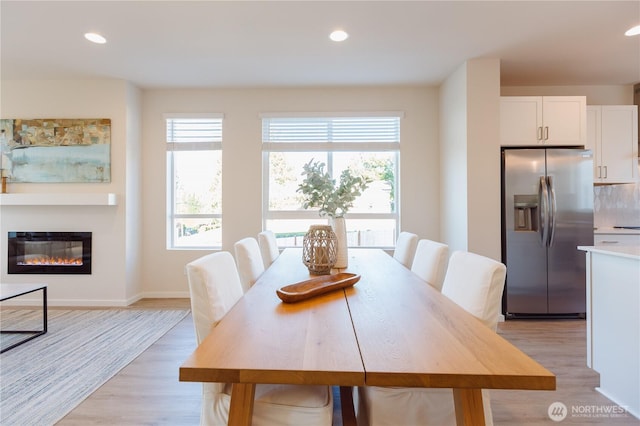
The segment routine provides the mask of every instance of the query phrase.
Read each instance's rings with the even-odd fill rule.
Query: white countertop
[[[628,229],[612,228],[608,228],[601,227],[597,228],[594,228],[594,234],[613,234],[626,235],[624,234],[631,235],[640,235],[640,229]]]
[[[580,250],[596,253],[606,254],[621,257],[625,257],[640,260],[640,246],[617,246],[613,247],[608,245],[601,245],[599,246],[578,246],[577,248]]]

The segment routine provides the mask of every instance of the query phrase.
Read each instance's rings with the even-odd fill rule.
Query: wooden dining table
[[[349,249],[348,268],[342,271],[361,275],[356,285],[294,303],[283,303],[275,293],[278,288],[313,278],[303,264],[301,249],[286,249],[202,342],[182,365],[179,372],[180,381],[233,383],[228,425],[251,425],[255,384],[309,384],[342,386],[383,386],[453,388],[457,425],[484,425],[481,389],[555,390],[556,376],[500,336],[380,249]]]

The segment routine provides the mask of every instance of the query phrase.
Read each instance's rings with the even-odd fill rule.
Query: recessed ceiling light
[[[640,25],[637,25],[626,31],[625,34],[627,36],[632,36],[640,34]]]
[[[94,33],[85,33],[84,36],[86,39],[94,43],[100,44],[104,44],[106,43],[106,39],[102,36],[100,34]]]
[[[346,40],[349,36],[345,31],[341,30],[337,30],[330,33],[329,38],[334,41],[339,42]]]

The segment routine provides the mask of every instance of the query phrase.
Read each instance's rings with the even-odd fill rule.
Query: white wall
[[[76,183],[26,184],[9,184],[9,192],[28,193],[117,193],[119,201],[118,206],[0,206],[0,282],[45,282],[49,284],[48,294],[51,305],[126,305],[132,301],[129,297],[135,293],[136,284],[128,281],[139,275],[139,265],[131,267],[127,274],[127,234],[126,223],[127,217],[136,217],[135,207],[127,213],[127,186],[135,188],[135,176],[127,176],[127,156],[132,154],[127,142],[136,136],[127,127],[136,125],[135,108],[136,91],[127,82],[119,80],[55,81],[4,81],[1,86],[0,113],[2,118],[110,118],[112,127],[111,154],[111,183],[86,184]],[[6,269],[7,231],[73,231],[89,231],[93,233],[92,258],[92,275],[8,275]],[[129,104],[134,106],[131,111],[126,110]]]
[[[126,281],[126,301],[131,302],[142,297],[143,286],[142,267],[142,215],[143,211],[142,198],[142,160],[141,117],[141,91],[129,83],[126,88],[126,119],[128,124],[126,128],[127,135],[125,177],[126,177],[125,188],[126,197],[121,197],[125,207],[125,236],[122,251],[125,255]]]
[[[456,70],[440,87],[440,157],[441,179],[440,196],[441,236],[443,242],[449,245],[450,251],[459,250],[466,251],[468,246],[467,197],[467,85],[466,81],[467,65],[466,62]]]
[[[223,250],[232,251],[233,243],[247,236],[255,236],[261,229],[262,166],[260,113],[269,112],[404,111],[405,115],[401,122],[401,229],[412,231],[425,238],[439,239],[439,167],[438,154],[437,89],[426,87],[384,87],[380,88],[264,89],[147,90],[143,92],[143,190],[144,220],[142,224],[144,235],[142,247],[143,261],[144,290],[146,296],[185,296],[189,294],[183,265],[208,252],[189,250],[166,250],[165,205],[166,154],[163,113],[214,112],[224,114],[223,137]]]
[[[500,111],[499,107],[500,73],[500,64],[498,59],[474,59],[467,62],[467,144],[467,170],[468,224],[469,229],[468,242],[468,250],[501,261],[501,164],[499,130]]]
[[[451,250],[468,250],[497,260],[501,259],[500,155],[499,134],[499,59],[472,59],[461,66],[441,85],[440,92],[441,205],[441,225],[443,241],[448,244]]]
[[[633,85],[607,85],[605,86],[505,86],[501,87],[501,96],[586,96],[587,105],[633,105]]]

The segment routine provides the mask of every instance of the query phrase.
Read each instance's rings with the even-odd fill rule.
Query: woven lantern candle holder
[[[337,238],[330,225],[312,225],[309,230],[305,235],[303,239],[303,262],[312,274],[322,275],[329,274],[336,261],[337,245]]]

